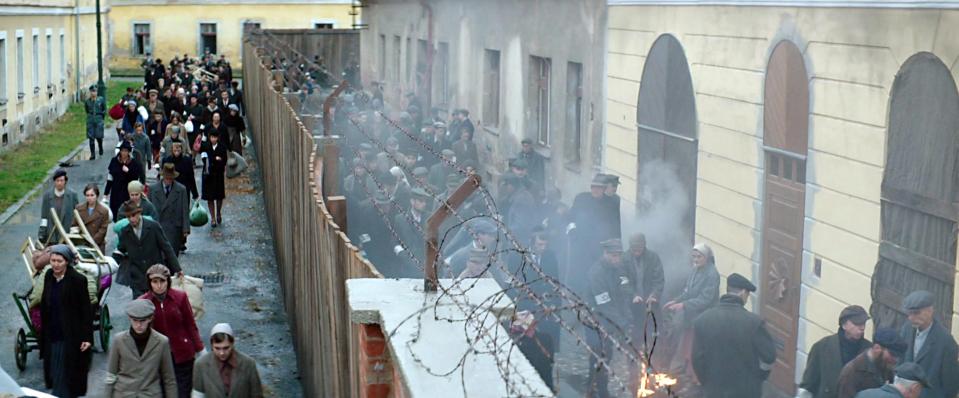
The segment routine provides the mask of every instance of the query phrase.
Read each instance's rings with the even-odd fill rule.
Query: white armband
[[[47,227],[48,225],[48,220],[45,218],[44,218],[40,220],[40,226],[43,227]]]
[[[398,254],[404,251],[405,250],[402,245],[397,245],[393,248],[394,254]]]
[[[798,388],[796,395],[796,398],[813,398],[813,394],[809,391],[806,390],[802,388]]]
[[[196,390],[192,390],[191,393],[190,398],[205,398],[205,394],[197,391]]]
[[[117,375],[112,373],[107,373],[105,379],[105,384],[110,385],[115,384],[117,380]]]
[[[572,230],[576,228],[576,224],[574,223],[569,223],[566,228],[566,232],[567,234]]]
[[[208,153],[206,152],[202,152],[201,155],[201,159],[207,159],[208,157]]]

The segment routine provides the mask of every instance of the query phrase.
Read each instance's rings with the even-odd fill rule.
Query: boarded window
[[[498,126],[499,122],[500,82],[500,52],[496,50],[492,50],[486,49],[484,55],[484,81],[483,104],[483,124],[493,127]]]
[[[582,134],[583,125],[582,120],[583,111],[582,74],[582,64],[573,62],[568,62],[567,66],[566,85],[566,132],[564,146],[564,156],[566,164],[573,165],[579,165],[581,158]]]
[[[150,31],[150,25],[143,23],[134,24],[134,40],[133,53],[140,56],[145,55],[151,52]]]
[[[881,238],[878,263],[873,276],[873,304],[871,311],[875,322],[882,326],[901,325],[906,316],[900,311],[902,298],[914,290],[926,290],[934,294],[936,317],[949,329],[952,317],[956,253],[957,221],[959,217],[959,169],[957,163],[959,149],[959,98],[954,80],[945,64],[931,53],[919,53],[908,59],[897,75],[893,85],[889,113],[886,166],[884,170],[881,195]]]
[[[528,106],[530,110],[530,125],[534,134],[540,145],[546,146],[550,145],[550,93],[551,71],[551,59],[542,57],[532,56],[530,58],[528,96],[529,94]]]

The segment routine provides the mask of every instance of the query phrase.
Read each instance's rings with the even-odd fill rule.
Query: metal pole
[[[105,84],[103,78],[103,67],[102,44],[102,33],[100,0],[96,0],[95,9],[96,7],[96,18],[97,40],[97,56],[98,78],[97,84],[99,95],[106,97]]]

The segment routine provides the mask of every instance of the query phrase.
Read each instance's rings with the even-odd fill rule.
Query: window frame
[[[31,37],[32,37],[31,45],[32,55],[31,76],[33,80],[34,95],[39,95],[41,85],[40,78],[40,33],[39,28],[33,28]]]
[[[501,106],[502,90],[502,54],[500,50],[485,48],[483,55],[483,100],[482,116],[483,125],[494,129],[499,127],[501,114],[500,110]],[[493,55],[495,55],[495,69],[492,65]],[[484,99],[490,99],[489,103]],[[495,82],[492,80],[495,75]]]
[[[46,60],[46,64],[45,66],[47,87],[49,91],[54,83],[53,74],[53,32],[52,28],[48,28],[45,30]]]
[[[149,54],[152,54],[153,33],[152,22],[148,21],[135,20],[131,22],[131,53],[133,57],[145,57]],[[144,47],[139,54],[137,50],[137,39],[139,35],[137,31],[137,25],[145,25],[147,28],[146,40],[144,43]]]
[[[566,80],[566,100],[565,125],[566,136],[564,142],[565,148],[563,152],[564,158],[564,162],[569,166],[578,166],[582,163],[583,147],[584,114],[583,75],[583,62],[567,61]],[[577,84],[573,88],[573,82]],[[575,110],[569,108],[574,106]],[[575,111],[575,115],[571,114]]]
[[[530,54],[529,59],[529,88],[532,89],[534,82],[546,79],[545,85],[539,83],[534,83],[537,89],[535,97],[532,92],[528,93],[528,97],[530,101],[528,108],[531,112],[531,116],[536,118],[536,124],[538,128],[535,132],[535,139],[538,145],[549,148],[552,141],[550,131],[551,123],[552,66],[552,59],[548,57],[543,57]]]
[[[220,50],[218,37],[219,31],[219,21],[213,20],[199,20],[197,23],[197,56],[203,56],[205,52],[204,42],[204,38],[211,35],[203,31],[204,25],[213,25],[214,49],[215,51],[211,51],[211,54],[218,55],[218,51]]]
[[[24,48],[23,50],[24,31],[19,29],[15,31],[15,52],[17,65],[16,66],[17,96],[19,102],[22,102],[26,94],[25,91],[26,87],[25,82]]]

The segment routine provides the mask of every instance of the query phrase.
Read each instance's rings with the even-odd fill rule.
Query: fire
[[[649,397],[655,394],[657,390],[676,385],[677,379],[665,373],[649,373],[645,363],[641,364],[639,385],[637,390],[636,397],[639,398]]]

